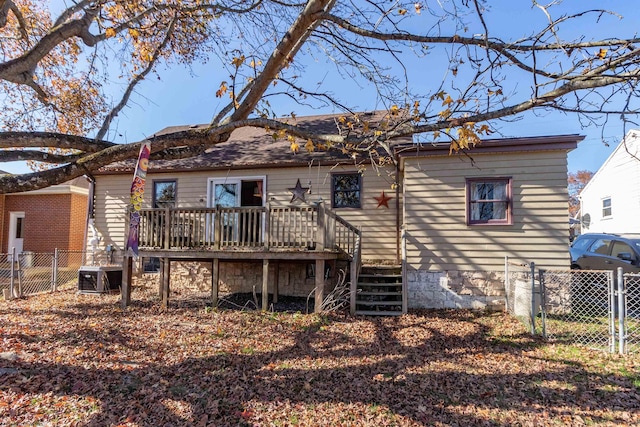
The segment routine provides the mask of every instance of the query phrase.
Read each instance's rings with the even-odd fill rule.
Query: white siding
[[[410,268],[416,270],[441,271],[501,271],[504,267],[504,257],[508,256],[520,262],[534,262],[542,267],[551,268],[569,268],[568,239],[568,229],[567,160],[565,151],[545,151],[539,152],[488,154],[473,154],[474,164],[457,156],[436,156],[425,158],[407,158],[405,165],[404,188],[405,211],[404,216],[407,240],[407,260]],[[465,179],[474,177],[512,177],[513,225],[466,226],[466,198]]]
[[[583,219],[587,214],[589,218],[588,224],[583,223],[582,232],[633,233],[640,233],[640,131],[630,131],[625,138],[597,172],[581,194],[581,215]],[[611,198],[611,206],[612,216],[603,218],[602,202],[606,198]]]

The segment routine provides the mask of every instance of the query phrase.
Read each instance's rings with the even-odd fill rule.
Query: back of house
[[[142,207],[147,210],[174,210],[182,225],[167,230],[174,240],[160,239],[164,246],[179,240],[183,246],[163,252],[158,247],[143,249],[136,265],[139,276],[159,271],[158,255],[186,258],[172,263],[171,280],[206,290],[212,286],[228,292],[250,292],[261,287],[265,270],[270,283],[278,285],[268,293],[307,296],[317,285],[317,276],[322,273],[330,287],[335,285],[340,271],[351,272],[350,264],[359,260],[382,278],[386,267],[401,270],[402,312],[409,308],[503,308],[505,256],[523,263],[533,262],[545,268],[569,268],[567,212],[567,154],[583,137],[573,135],[487,140],[467,153],[450,153],[448,144],[415,144],[410,140],[397,140],[392,160],[381,164],[358,161],[335,150],[293,153],[287,141],[276,141],[262,129],[239,129],[232,134],[231,139],[192,159],[150,162]],[[128,212],[133,164],[125,163],[110,166],[95,176],[95,207],[93,217],[102,252],[108,247],[123,254],[128,230]],[[245,209],[247,213],[254,207],[262,216],[251,227],[252,235],[234,246],[219,245],[193,247],[181,240],[186,229],[213,233],[213,214],[221,220],[224,209]],[[315,241],[285,249],[269,246],[269,242],[297,241],[328,225],[317,223],[324,211],[333,222],[331,233],[342,227],[361,236],[359,258],[323,255]],[[233,237],[248,223],[233,219],[216,237]],[[335,116],[298,117],[298,121],[325,122],[324,126],[335,126]],[[328,258],[324,272],[314,271],[314,256]],[[356,277],[351,297],[366,293]],[[274,220],[282,233],[265,238],[265,232],[274,233]],[[211,284],[213,268],[219,276],[219,283]],[[198,215],[199,221],[189,220],[186,215]],[[372,304],[383,298],[367,296]],[[262,262],[268,256],[276,257],[269,264]],[[154,226],[163,226],[167,221],[156,221]],[[273,219],[283,214],[280,223]]]

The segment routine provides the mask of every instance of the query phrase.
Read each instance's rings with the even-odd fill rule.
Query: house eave
[[[249,164],[226,164],[196,167],[183,167],[167,169],[165,168],[154,168],[151,161],[149,164],[148,173],[156,174],[161,173],[203,172],[214,171],[239,170],[272,169],[297,168],[302,167],[308,167],[311,161],[306,161],[286,162],[276,162]],[[312,163],[316,166],[330,166],[353,165],[353,161],[329,159],[323,160],[314,159]],[[94,173],[95,176],[106,175],[117,175],[133,173],[134,168],[124,168],[120,169],[100,170]]]
[[[552,151],[571,151],[577,147],[578,142],[582,141],[586,137],[576,134],[569,135],[545,136],[483,140],[480,144],[468,150],[463,150],[467,154],[483,154],[517,152]],[[415,143],[413,144],[405,144],[396,146],[396,154],[400,157],[421,157],[451,155],[450,143]]]

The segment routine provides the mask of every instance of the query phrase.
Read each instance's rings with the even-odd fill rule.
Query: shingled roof
[[[304,148],[304,142],[300,144],[300,150],[296,153],[291,152],[290,143],[285,137],[276,140],[272,137],[273,131],[269,132],[262,128],[244,127],[233,131],[228,141],[216,145],[208,149],[202,154],[191,158],[174,160],[155,160],[149,163],[149,172],[170,171],[185,171],[227,169],[243,169],[259,167],[287,167],[307,165],[312,161],[316,164],[326,164],[353,163],[353,158],[349,155],[343,154],[341,150],[337,149],[322,151],[307,152]],[[282,119],[286,122],[296,125],[305,130],[319,134],[335,134],[338,130],[338,119],[341,115],[334,115],[299,116],[294,119]],[[101,169],[100,173],[109,173],[132,172],[135,165],[135,160],[111,164]],[[153,135],[158,136],[193,129],[206,128],[206,124],[196,125],[167,127]],[[379,112],[359,114],[363,119],[374,122],[383,115]],[[410,142],[412,138],[402,138],[402,142]]]

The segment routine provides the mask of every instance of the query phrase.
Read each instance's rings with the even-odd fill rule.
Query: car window
[[[588,238],[584,237],[580,237],[574,241],[572,245],[572,247],[578,250],[586,250],[588,246],[592,243],[593,239]]]
[[[623,242],[619,241],[614,241],[612,246],[612,250],[611,252],[612,256],[618,257],[620,253],[627,253],[631,254],[632,257],[635,257],[633,249],[627,244]]]
[[[610,239],[597,239],[591,246],[589,250],[589,252],[600,254],[607,255],[610,253],[609,248],[611,241]]]

